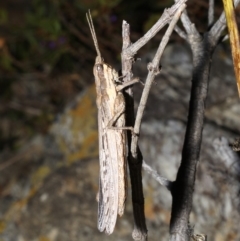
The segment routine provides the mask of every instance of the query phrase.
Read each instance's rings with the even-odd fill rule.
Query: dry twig
[[[138,147],[138,135],[139,135],[142,117],[151,86],[155,76],[159,71],[159,65],[161,57],[171,34],[181,14],[182,10],[186,7],[185,4],[186,0],[180,0],[179,2],[174,4],[170,9],[165,10],[163,14],[157,23],[139,40],[135,43],[131,45],[130,38],[130,26],[123,20],[123,39],[122,62],[122,72],[124,82],[130,81],[133,75],[132,72],[132,67],[134,56],[139,49],[143,46],[165,25],[170,22],[169,27],[162,41],[152,62],[148,67],[149,72],[143,92],[136,117],[136,121],[134,122],[133,94],[131,88],[128,88],[125,92],[126,104],[127,102],[126,123],[127,126],[134,126],[134,134],[128,133],[128,141],[129,151],[128,157],[132,188],[132,193],[134,217],[134,229],[132,235],[134,240],[147,240],[147,230],[145,222],[144,207],[144,200],[142,188],[142,177],[141,175],[142,159],[141,151]]]

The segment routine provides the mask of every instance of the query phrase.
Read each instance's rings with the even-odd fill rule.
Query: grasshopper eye
[[[102,72],[103,70],[103,65],[102,64],[98,64],[97,66],[96,64],[96,68],[98,72]]]

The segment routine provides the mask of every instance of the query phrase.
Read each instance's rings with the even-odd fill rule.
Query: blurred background
[[[132,218],[130,198],[127,205],[125,217],[120,220],[113,235],[109,236],[99,233],[96,227],[97,213],[97,205],[95,198],[98,188],[98,148],[94,81],[92,70],[96,54],[86,19],[86,12],[91,9],[100,48],[106,62],[120,70],[121,38],[121,30],[122,20],[126,20],[131,26],[131,38],[133,42],[140,38],[159,18],[166,7],[170,7],[174,2],[168,0],[156,1],[150,0],[132,1],[116,0],[112,1],[106,0],[93,1],[79,0],[66,1],[62,0],[43,1],[37,0],[9,0],[0,2],[0,228],[0,241],[111,240],[131,240]],[[207,131],[203,156],[211,167],[200,167],[199,181],[203,176],[207,187],[213,181],[212,188],[208,193],[204,188],[199,191],[199,202],[194,209],[195,213],[192,218],[200,231],[205,232],[209,229],[211,240],[239,240],[237,235],[237,218],[232,218],[232,212],[239,206],[232,199],[231,191],[222,198],[219,206],[209,201],[203,202],[202,195],[216,201],[216,194],[222,189],[226,190],[226,176],[221,174],[230,172],[228,168],[219,171],[221,182],[216,184],[222,187],[215,187],[217,178],[213,177],[215,162],[218,158],[211,143],[221,135],[231,139],[239,134],[239,105],[228,42],[221,44],[213,63],[212,81],[206,114],[207,118]],[[168,48],[163,59],[163,71],[150,97],[141,139],[145,157],[151,159],[154,167],[158,170],[164,169],[165,176],[174,180],[181,156],[182,140],[184,136],[191,79],[191,54],[187,45],[175,32],[171,38]],[[146,213],[151,240],[157,240],[166,238],[170,218],[171,198],[168,192],[158,193],[159,186],[153,181],[145,181],[146,197]],[[188,14],[201,33],[207,30],[208,1],[188,1]],[[150,61],[164,33],[163,30],[137,54],[142,59],[135,66],[134,72],[144,80],[146,74],[146,65]],[[216,18],[222,13],[221,1],[217,1],[215,11]],[[227,226],[226,222],[230,226],[218,237],[215,230]],[[199,214],[207,210],[215,218],[203,217]],[[139,85],[135,90],[137,101],[143,88]],[[226,213],[220,211],[227,202]],[[162,164],[156,164],[158,159],[165,160]],[[238,21],[240,21],[238,8],[236,12]],[[206,169],[210,171],[205,178]]]

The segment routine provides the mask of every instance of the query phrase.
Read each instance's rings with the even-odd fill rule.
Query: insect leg
[[[116,130],[131,130],[133,133],[133,127],[125,127],[125,121],[122,124],[122,118],[121,118],[125,113],[125,102],[123,94],[120,92],[119,92],[115,100],[114,108],[115,110],[114,116],[110,119],[107,125],[108,130],[109,129]],[[125,120],[125,118],[123,119]]]
[[[136,83],[137,83],[141,82],[139,78],[137,77],[135,78],[134,78],[131,80],[127,82],[117,86],[116,89],[118,91],[120,91],[125,88]]]

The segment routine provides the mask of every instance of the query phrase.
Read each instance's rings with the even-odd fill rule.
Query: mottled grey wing
[[[115,139],[117,144],[118,160],[118,213],[121,217],[123,215],[125,207],[125,203],[127,195],[127,168],[126,163],[127,165],[126,154],[126,130],[116,130],[115,128]],[[120,128],[125,127],[125,102],[123,94],[120,91],[115,98],[114,109],[114,115],[119,117],[115,123],[114,126]]]
[[[99,111],[98,119],[101,136],[99,136],[99,152],[100,168],[99,189],[100,187],[99,193],[98,216],[98,228],[101,232],[104,231],[108,234],[110,234],[113,232],[116,222],[117,218],[118,202],[118,169],[117,154],[116,149],[114,150],[116,143],[115,137],[114,130],[107,129],[104,125],[108,122],[105,115]]]

